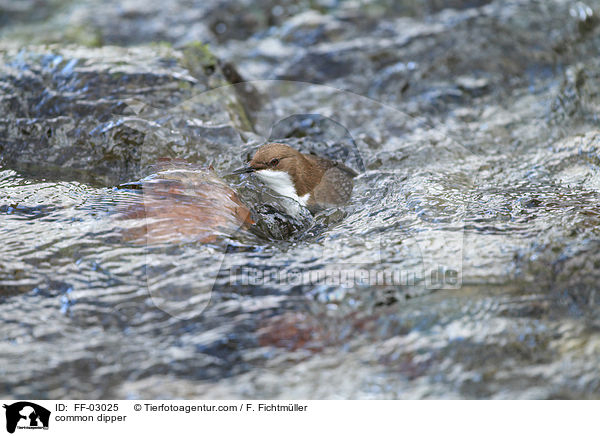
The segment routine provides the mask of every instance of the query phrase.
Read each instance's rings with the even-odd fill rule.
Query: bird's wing
[[[341,205],[347,202],[350,198],[353,188],[352,176],[350,177],[346,170],[337,166],[333,166],[324,172],[321,182],[314,188],[310,203],[323,206],[330,205]]]
[[[332,160],[315,155],[304,155],[307,157],[320,167],[326,170],[333,167],[337,167],[348,175],[352,177],[358,176],[357,172],[351,168],[340,162]]]

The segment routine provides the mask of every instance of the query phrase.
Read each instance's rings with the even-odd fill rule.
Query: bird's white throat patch
[[[280,195],[292,198],[305,206],[309,198],[310,194],[306,194],[301,197],[297,195],[297,192],[290,176],[287,172],[265,169],[254,172],[265,184],[266,184]]]

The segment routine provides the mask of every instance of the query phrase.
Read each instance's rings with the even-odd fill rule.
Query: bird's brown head
[[[312,161],[308,159],[301,153],[288,145],[281,143],[267,143],[260,147],[246,166],[235,171],[234,174],[238,174],[255,172],[259,175],[263,175],[272,174],[272,172],[283,172],[289,175],[298,196],[301,196],[311,191],[321,178],[322,174],[322,170],[316,167]]]
[[[288,145],[280,143],[267,143],[259,148],[246,167],[236,170],[233,174],[238,174],[270,169],[276,171],[285,171],[289,173],[290,169],[295,166],[296,160],[303,160],[302,154]]]

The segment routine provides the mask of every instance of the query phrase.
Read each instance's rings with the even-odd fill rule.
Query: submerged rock
[[[239,199],[236,193],[222,179],[218,177],[212,168],[204,168],[188,164],[186,162],[169,160],[163,162],[156,167],[157,172],[140,181],[139,185],[143,191],[138,203],[134,204],[129,203],[121,213],[120,219],[133,220],[123,232],[124,239],[141,244],[157,244],[162,243],[177,244],[191,242],[212,243],[223,237],[231,238],[241,230],[247,230],[254,222],[250,216],[250,211]]]

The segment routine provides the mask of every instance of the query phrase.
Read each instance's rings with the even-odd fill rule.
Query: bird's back
[[[350,198],[353,188],[353,178],[358,175],[354,170],[339,162],[334,161],[315,155],[303,155],[324,172],[320,181],[314,189],[307,204],[311,211],[317,210],[325,207],[345,204]]]

